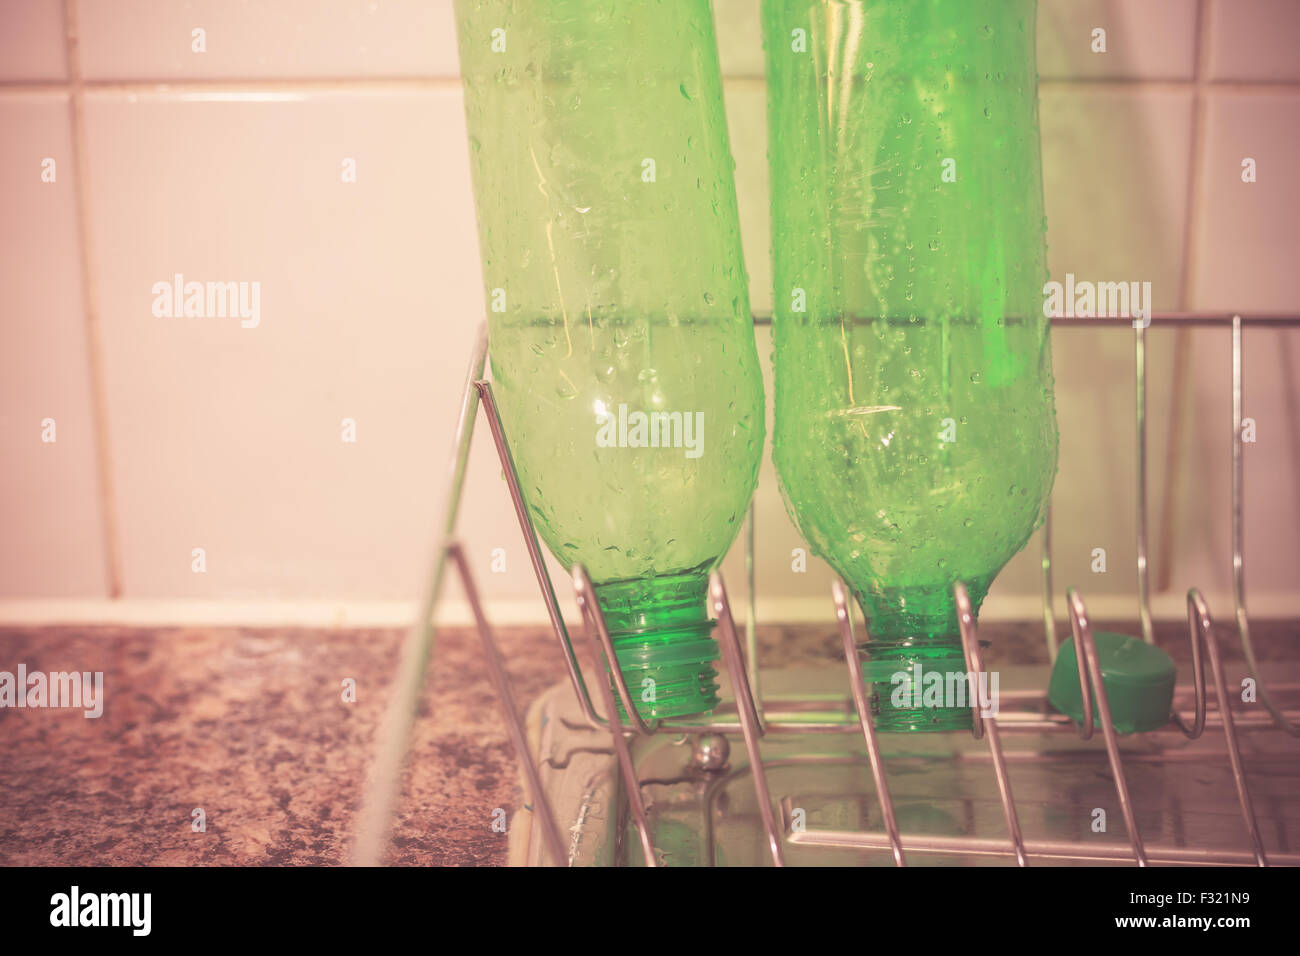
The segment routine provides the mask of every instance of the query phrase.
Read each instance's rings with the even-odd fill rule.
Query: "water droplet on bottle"
[[[981,376],[979,372],[973,372],[969,377],[971,382],[974,384],[979,384],[981,380]]]
[[[931,239],[928,244],[929,249],[932,251],[937,251],[940,246],[940,241],[937,239]]]

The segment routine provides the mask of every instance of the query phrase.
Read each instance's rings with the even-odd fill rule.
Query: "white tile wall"
[[[0,82],[24,82],[58,80],[66,76],[63,0],[0,0]]]
[[[239,0],[76,0],[82,50],[82,72],[87,79],[146,80],[457,76],[457,61],[452,0],[274,0],[270,3]]]
[[[1191,79],[1194,75],[1197,0],[1039,0],[1038,58],[1040,76],[1045,79]],[[1094,39],[1094,30],[1104,30],[1104,53]]]
[[[713,6],[721,67],[726,76],[760,78],[764,77],[764,60],[760,11],[760,3],[755,0],[713,0]]]
[[[0,207],[5,210],[0,317],[0,518],[7,544],[0,566],[0,598],[105,597],[109,576],[105,554],[117,554],[124,598],[342,602],[415,597],[445,477],[456,403],[482,301],[450,0],[190,0],[69,0],[85,87],[66,92],[62,2],[0,1]],[[1041,0],[1039,22],[1043,150],[1052,273],[1152,280],[1159,308],[1300,310],[1290,279],[1300,246],[1294,164],[1299,89],[1291,52],[1300,42],[1300,3],[1259,0]],[[1062,328],[1054,347],[1063,452],[1056,499],[1056,580],[1125,602],[1133,591],[1132,335]],[[1169,600],[1200,583],[1222,604],[1227,586],[1226,333],[1183,334],[1185,395],[1174,396],[1175,332],[1150,333],[1153,581],[1167,576]],[[1248,412],[1259,419],[1259,441],[1247,451],[1252,600],[1282,610],[1294,607],[1300,465],[1299,332],[1248,335]],[[757,0],[714,0],[753,307],[770,307],[765,116]],[[462,525],[487,597],[542,615],[493,452],[481,427],[467,482]],[[800,545],[767,461],[758,493],[758,582],[768,617],[825,616],[828,570],[790,571],[790,550]],[[180,272],[192,279],[261,282],[261,326],[242,330],[233,319],[158,319],[151,314],[153,284]],[[988,610],[1026,606],[1040,586],[1034,543],[997,583]],[[80,149],[86,169],[84,261],[79,239],[68,92],[83,97]],[[61,156],[58,187],[39,184],[39,156]],[[40,447],[37,424],[54,406],[58,447]],[[1089,569],[1092,546],[1107,546],[1110,571],[1102,578]],[[100,349],[86,353],[87,309],[100,321]],[[100,510],[99,469],[106,464],[113,491],[107,515]],[[1259,182],[1240,183],[1240,157],[1257,158]],[[737,548],[725,566],[737,592],[744,572]],[[1091,53],[1091,29],[1107,29],[1107,53]],[[340,441],[342,418],[356,418],[358,442]],[[106,424],[104,455],[96,453],[96,408]],[[207,573],[191,571],[194,547],[207,549]],[[496,547],[506,550],[506,573],[488,571]],[[356,159],[357,183],[341,182],[342,162]],[[759,330],[759,351],[770,379],[768,332]],[[81,301],[82,263],[90,266],[91,300]],[[102,401],[93,396],[91,367],[103,369]],[[193,29],[205,30],[206,53],[192,51]]]
[[[1209,6],[1210,44],[1209,76],[1217,80],[1263,80],[1286,81],[1300,80],[1300,59],[1297,55],[1296,38],[1293,31],[1278,26],[1294,25],[1297,15],[1295,0],[1212,0]]]
[[[124,547],[123,586],[130,595],[211,595],[398,598],[416,590],[425,551],[417,533],[432,526],[432,497],[448,442],[431,429],[457,401],[459,370],[483,309],[460,97],[453,91],[342,91],[269,101],[96,91],[86,99],[86,143],[90,161],[91,252],[100,263],[107,393]],[[170,282],[177,272],[188,280],[260,282],[260,320],[254,328],[237,318],[156,318],[153,283]],[[207,572],[192,573],[191,550],[207,548]],[[356,443],[342,441],[345,417],[356,422]],[[355,159],[356,183],[343,181],[343,163]]]
[[[1204,185],[1204,211],[1197,224],[1192,295],[1200,308],[1275,311],[1296,307],[1295,284],[1296,238],[1300,221],[1300,184],[1295,177],[1296,158],[1300,153],[1300,89],[1258,92],[1214,91],[1207,102],[1205,149],[1200,161]],[[1255,182],[1243,182],[1243,160],[1255,160]]]
[[[60,92],[0,94],[0,129],[21,131],[20,135],[0,135],[0,208],[3,212],[4,254],[0,256],[0,289],[4,290],[0,325],[0,463],[0,597],[106,596],[108,589],[88,359],[76,208],[77,180],[67,96]]]

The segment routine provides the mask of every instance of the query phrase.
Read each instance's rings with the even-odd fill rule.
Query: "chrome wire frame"
[[[490,383],[484,377],[488,338],[485,324],[478,338],[461,407],[442,531],[418,617],[410,632],[360,818],[354,862],[371,865],[381,860],[397,793],[402,759],[435,638],[432,618],[449,558],[456,566],[472,608],[492,680],[530,792],[532,812],[542,818],[543,843],[555,866],[569,862],[510,691],[509,681],[455,528],[476,412],[484,411],[534,571],[583,719],[591,729],[610,732],[646,866],[659,865],[628,739],[657,734],[742,734],[772,864],[784,866],[784,844],[891,851],[896,866],[906,866],[905,853],[954,853],[975,856],[1011,856],[1022,867],[1033,857],[1048,860],[1182,864],[1268,865],[1253,807],[1212,618],[1203,596],[1194,588],[1187,593],[1188,623],[1192,645],[1194,714],[1189,724],[1175,708],[1166,728],[1197,739],[1207,726],[1207,686],[1203,655],[1209,659],[1217,703],[1242,814],[1251,842],[1250,853],[1165,847],[1148,850],[1139,833],[1087,609],[1077,589],[1067,590],[1067,610],[1075,645],[1084,714],[1077,725],[1063,718],[999,723],[999,717],[982,714],[977,689],[983,665],[975,616],[964,583],[953,585],[962,645],[972,690],[972,735],[987,740],[1009,838],[903,837],[899,832],[854,634],[851,605],[843,581],[833,581],[832,598],[848,672],[854,718],[831,722],[765,721],[759,693],[754,582],[754,509],[751,503],[746,534],[746,570],[749,581],[744,655],[722,577],[716,569],[709,577],[709,604],[716,620],[721,655],[735,698],[736,721],[643,720],[617,662],[616,651],[591,581],[582,565],[571,569],[575,598],[590,640],[592,660],[605,716],[595,709],[557,601]],[[1077,731],[1083,739],[1091,738],[1098,718],[1131,849],[1023,838],[999,731]],[[758,742],[768,733],[862,733],[886,833],[796,830],[790,797],[781,797],[779,825]],[[1297,736],[1300,730],[1265,691],[1250,641],[1246,614],[1242,506],[1242,326],[1300,327],[1300,317],[1167,313],[1150,316],[1152,324],[1186,327],[1231,325],[1233,337],[1233,568],[1237,628],[1247,665],[1276,728]],[[1145,327],[1126,319],[1091,319],[1089,325],[1135,327],[1135,400],[1138,428],[1138,602],[1143,639],[1153,642],[1147,569],[1146,368]],[[1042,554],[1044,631],[1051,661],[1058,653],[1051,570],[1051,502],[1047,502]],[[1285,864],[1300,864],[1300,854],[1274,854]],[[615,695],[630,725],[623,725]]]

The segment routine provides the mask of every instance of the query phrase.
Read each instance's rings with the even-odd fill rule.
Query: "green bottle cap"
[[[1175,663],[1166,652],[1137,638],[1110,632],[1095,632],[1093,636],[1097,648],[1102,676],[1115,729],[1122,734],[1155,730],[1167,724],[1171,717],[1176,675]],[[1050,677],[1048,697],[1051,704],[1077,722],[1082,722],[1083,712],[1074,641],[1070,637],[1061,646]],[[1090,683],[1094,696],[1094,719],[1098,720],[1095,700],[1096,686]]]

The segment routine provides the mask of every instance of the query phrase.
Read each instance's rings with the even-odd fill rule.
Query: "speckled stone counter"
[[[0,633],[0,669],[104,671],[104,716],[88,720],[77,710],[0,709],[0,864],[337,864],[346,861],[354,818],[402,638],[400,631],[137,630],[72,628]],[[473,631],[443,632],[432,684],[425,689],[389,860],[397,864],[499,864],[505,860],[506,835],[492,831],[492,811],[499,807],[512,814],[519,800],[514,759]],[[530,699],[564,673],[546,633],[507,630],[500,635],[520,702]],[[193,809],[205,812],[207,832],[192,832]],[[356,703],[343,702],[343,680],[356,681]]]
[[[345,863],[363,783],[403,635],[398,630],[200,630],[67,627],[0,631],[0,671],[103,671],[105,703],[102,718],[86,719],[80,710],[0,708],[0,864],[327,865]],[[388,862],[403,865],[500,865],[506,861],[506,835],[492,829],[494,809],[513,814],[522,799],[514,757],[474,632],[456,628],[440,634],[433,681],[425,688]],[[498,635],[521,709],[565,672],[548,630],[503,628]],[[838,637],[830,627],[760,628],[760,653],[764,666],[804,666],[838,659]],[[1045,661],[1041,635],[1034,626],[989,626],[989,664]],[[1259,625],[1261,656],[1297,657],[1295,625]],[[1185,631],[1161,628],[1161,644],[1185,658]],[[206,832],[193,832],[191,813],[200,807],[206,816]],[[356,702],[344,702],[343,683],[355,679]]]

